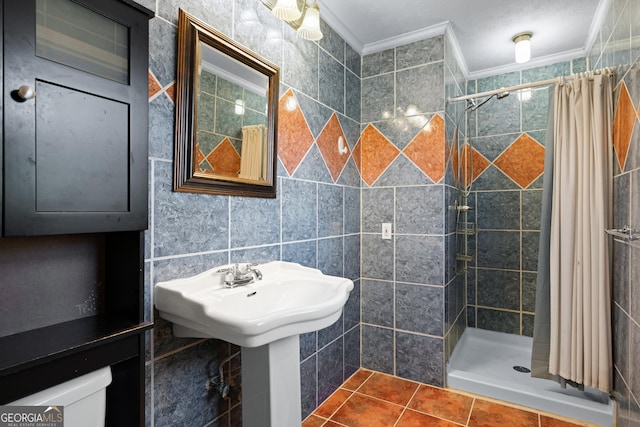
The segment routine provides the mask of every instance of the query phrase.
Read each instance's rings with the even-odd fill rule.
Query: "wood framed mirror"
[[[276,197],[277,140],[277,116],[280,72],[278,67],[181,9],[179,9],[176,81],[176,111],[173,191],[272,198]]]

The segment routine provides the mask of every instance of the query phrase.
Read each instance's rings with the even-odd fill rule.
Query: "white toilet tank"
[[[64,427],[104,427],[106,410],[106,387],[111,383],[112,379],[110,367],[106,367],[66,382],[41,391],[8,404],[18,406],[64,406]]]

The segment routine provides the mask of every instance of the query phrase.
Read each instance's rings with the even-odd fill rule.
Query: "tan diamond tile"
[[[149,70],[148,75],[148,89],[149,95],[148,93],[149,98],[151,98],[162,90],[162,88],[160,84],[153,74]]]
[[[361,158],[362,178],[370,187],[395,159],[399,155],[400,151],[372,125],[368,125],[363,132],[361,136]]]
[[[485,158],[481,153],[474,149],[472,149],[473,166],[473,170],[472,179],[475,180],[490,166],[490,161]]]
[[[334,113],[329,120],[317,139],[317,145],[335,183],[342,171],[349,157],[350,153],[346,139],[336,114]],[[344,144],[347,149],[347,153],[341,155],[338,151],[338,140],[340,137],[344,139]]]
[[[458,134],[458,129],[455,129],[452,140],[450,141],[447,140],[445,144],[445,164],[447,168],[448,166],[451,158],[452,152],[452,145],[457,144]]]
[[[361,144],[362,139],[360,138],[356,144],[353,150],[352,155],[353,158],[357,169],[360,175],[362,176],[362,142]]]
[[[465,186],[468,186],[473,181],[478,178],[480,174],[490,166],[490,162],[476,150],[472,148],[466,143],[463,148],[462,154],[460,159],[461,163],[462,180]]]
[[[445,171],[445,147],[446,143],[445,136],[445,124],[443,118],[439,115],[434,115],[427,125],[417,134],[404,150],[405,155],[414,163],[435,183],[439,182],[443,178]]]
[[[459,175],[459,153],[458,142],[457,140],[458,136],[456,132],[456,136],[452,145],[450,157],[451,159],[451,165],[453,173],[454,181],[456,183],[458,183]]]
[[[213,173],[217,175],[233,176],[237,176],[240,168],[240,156],[233,146],[228,138],[225,138],[206,158],[209,163],[213,168]]]
[[[515,141],[495,160],[494,164],[515,182],[523,188],[526,188],[540,176],[544,170],[544,147],[531,137],[524,133]]]
[[[165,88],[165,92],[166,94],[172,102],[174,105],[175,103],[175,81]]]
[[[195,149],[196,157],[196,164],[199,165],[199,172],[205,172],[210,169],[203,167],[206,165],[202,165],[202,163],[205,159],[206,157],[203,153],[199,144],[197,142],[196,144],[196,151]]]
[[[292,175],[314,142],[313,136],[295,97],[294,92],[290,89],[285,92],[279,102],[278,145],[278,155],[289,175]]]
[[[621,86],[620,93],[615,111],[613,127],[613,144],[620,167],[623,172],[636,119],[636,113],[630,96],[624,81]]]

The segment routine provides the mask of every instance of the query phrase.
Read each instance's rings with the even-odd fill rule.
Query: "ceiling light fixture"
[[[532,32],[523,32],[514,36],[512,39],[514,43],[515,51],[515,59],[516,63],[525,63],[529,61],[531,57],[530,48],[530,41],[532,36]]]
[[[320,20],[319,7],[315,1],[310,5],[307,4],[307,0],[262,0],[260,1],[272,11],[273,15],[286,22],[297,31],[298,36],[306,40],[317,41],[323,37],[320,27]]]

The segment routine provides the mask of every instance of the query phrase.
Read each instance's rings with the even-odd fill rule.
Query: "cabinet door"
[[[3,167],[4,189],[4,235],[64,234],[145,229],[147,225],[148,67],[148,17],[118,0],[27,0],[4,2],[4,156]]]

